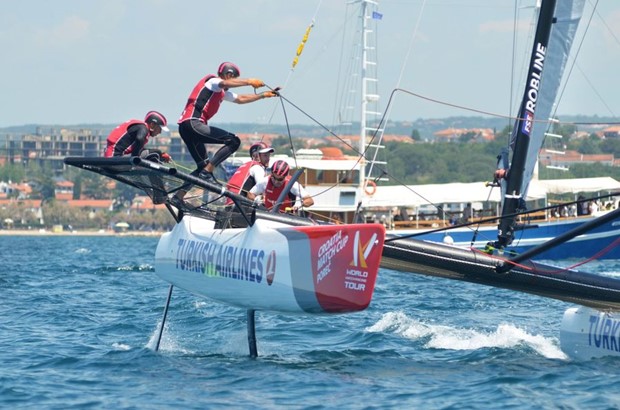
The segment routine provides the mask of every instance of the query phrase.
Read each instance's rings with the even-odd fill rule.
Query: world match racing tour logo
[[[536,46],[535,56],[533,60],[528,85],[527,83],[526,97],[524,105],[523,116],[520,120],[523,120],[522,131],[525,135],[530,135],[534,122],[534,115],[539,92],[546,51],[546,47],[539,43]]]
[[[344,288],[355,291],[366,291],[366,283],[369,275],[367,259],[377,242],[377,234],[373,233],[368,241],[363,242],[361,237],[359,229],[355,234],[353,243],[349,250],[352,254],[352,260],[348,263],[344,277]],[[338,265],[338,261],[343,259],[337,257],[340,253],[346,249],[349,241],[349,235],[343,234],[343,230],[339,230],[324,243],[320,246],[317,257],[316,280],[317,285],[328,278],[334,269],[333,263]],[[341,269],[341,265],[334,268]]]
[[[184,239],[179,239],[177,249],[176,268],[185,271],[202,273],[206,276],[228,278],[258,283],[262,283],[265,263],[265,251],[260,249],[239,247],[218,244],[213,242],[199,241]],[[275,252],[271,252],[266,264],[275,266]]]

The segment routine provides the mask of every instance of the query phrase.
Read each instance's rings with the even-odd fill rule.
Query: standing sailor
[[[220,128],[208,125],[208,121],[217,113],[221,104],[224,100],[240,104],[250,103],[266,98],[274,97],[278,95],[276,91],[268,91],[252,94],[236,94],[228,89],[247,85],[256,89],[265,85],[262,80],[254,78],[240,79],[240,70],[235,64],[228,62],[222,62],[219,67],[216,75],[210,74],[200,79],[193,89],[178,122],[180,135],[197,166],[195,174],[204,179],[211,182],[216,182],[213,173],[214,169],[231,155],[239,148],[240,140],[236,135]],[[224,144],[209,160],[205,144]]]

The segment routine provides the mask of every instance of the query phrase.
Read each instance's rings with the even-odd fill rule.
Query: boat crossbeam
[[[497,267],[497,273],[507,273],[516,264],[529,259],[551,248],[566,242],[581,234],[585,233],[619,217],[620,217],[620,207],[606,214],[601,216],[596,219],[585,223],[573,229],[523,253],[509,260],[505,263]]]

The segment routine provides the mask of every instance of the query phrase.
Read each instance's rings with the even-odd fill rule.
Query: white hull
[[[620,357],[620,312],[605,312],[586,307],[577,307],[566,310],[563,317],[560,336],[561,347],[564,352],[571,357],[579,359],[587,359],[608,356],[616,356]]]
[[[385,232],[382,225],[333,225],[273,228],[274,223],[258,220],[252,227],[236,229],[215,229],[212,221],[187,215],[171,231],[163,235],[157,247],[155,269],[158,276],[176,286],[201,296],[242,308],[293,313],[346,313],[365,309],[371,301],[379,265]]]

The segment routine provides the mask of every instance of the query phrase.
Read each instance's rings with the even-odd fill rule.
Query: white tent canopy
[[[500,202],[500,189],[488,187],[485,182],[468,183],[431,184],[400,186],[378,186],[373,196],[366,197],[364,201],[364,207],[416,207],[430,204],[492,202]],[[527,200],[545,199],[548,194],[554,194],[588,192],[620,192],[620,183],[611,177],[602,177],[600,178],[588,178],[553,180],[533,180],[528,190]]]
[[[610,177],[600,177],[596,178],[561,179],[551,180],[534,180],[531,182],[531,186],[536,185],[549,194],[559,194],[572,193],[572,194],[592,192],[616,192],[620,193],[620,182]]]
[[[365,207],[392,207],[396,206],[413,207],[424,205],[432,204],[480,202],[500,202],[500,197],[501,193],[499,188],[493,188],[486,186],[486,182],[468,183],[430,184],[420,185],[398,186],[378,186],[375,193],[372,197],[367,197],[364,203]],[[545,192],[535,187],[531,187],[528,194],[528,199],[537,199],[545,197]]]

